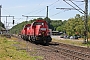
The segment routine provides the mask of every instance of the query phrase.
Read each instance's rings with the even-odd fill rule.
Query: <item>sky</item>
[[[14,16],[15,20],[14,18],[15,22],[15,25],[22,22],[26,20],[26,17],[24,17],[21,15],[28,16],[45,16],[41,18],[45,18],[47,13],[47,9],[46,9],[48,5],[48,17],[53,20],[69,20],[67,19],[75,17],[76,14],[80,14],[81,16],[84,15],[76,10],[67,10],[55,9],[58,8],[73,8],[66,3],[64,2],[66,1],[61,0],[0,0],[0,5],[2,5],[1,12],[1,16]],[[79,2],[84,0],[73,0],[73,2],[77,5],[83,10],[85,10],[84,6],[85,8],[85,2]],[[12,17],[8,17],[7,20],[8,24],[7,24],[9,27],[10,29],[13,25],[12,22],[13,18]],[[6,18],[4,17],[0,18],[3,20],[1,20],[6,26]],[[69,3],[74,6],[74,7],[78,9],[78,8],[69,1],[67,1]],[[33,19],[38,17],[29,17],[28,20]],[[88,6],[90,7],[90,1],[90,0],[88,0],[89,1]],[[89,7],[88,10],[88,13],[90,13],[90,8]]]

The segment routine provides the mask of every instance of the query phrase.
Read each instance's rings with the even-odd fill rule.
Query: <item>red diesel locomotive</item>
[[[27,40],[27,33],[30,28],[31,24],[26,24],[28,25],[25,25],[23,29],[21,31],[21,38],[25,40]]]
[[[50,43],[52,39],[50,35],[50,30],[49,30],[47,22],[44,20],[37,20],[35,21],[31,24],[27,24],[21,32],[21,37],[24,39],[26,39],[32,42],[37,42],[47,44],[49,44],[49,41]]]

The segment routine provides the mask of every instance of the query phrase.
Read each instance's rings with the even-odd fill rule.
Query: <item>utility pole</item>
[[[46,14],[46,19],[47,23],[49,23],[48,20],[48,7],[47,5]]]
[[[84,43],[88,43],[88,0],[84,0],[85,2],[85,14],[84,12],[85,20],[85,33],[84,31],[85,38]]]
[[[1,11],[2,5],[0,5],[0,17],[1,15]],[[1,16],[0,18],[0,23],[1,21]]]
[[[46,17],[48,18],[48,5],[47,8],[47,13]]]

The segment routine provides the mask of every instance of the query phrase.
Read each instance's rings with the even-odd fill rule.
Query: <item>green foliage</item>
[[[75,35],[77,31],[79,35],[82,35],[84,30],[84,24],[83,20],[79,17],[75,18],[77,17],[69,19],[68,20],[65,25],[65,29],[66,27],[65,31],[66,31],[68,35]]]
[[[53,20],[52,19],[51,24],[54,28],[53,30],[57,30],[57,27],[59,27],[63,24],[62,20]]]
[[[26,24],[31,24],[29,23],[34,22],[32,20],[30,21],[26,21],[16,25],[10,29],[10,33],[19,34],[23,28]]]
[[[40,56],[31,56],[25,51],[27,50],[17,50],[17,47],[13,46],[16,45],[21,44],[17,42],[16,41],[7,39],[8,38],[2,37],[0,35],[0,60],[31,60],[42,59],[40,60],[44,59]]]
[[[5,28],[4,24],[0,21],[0,30],[3,28]],[[2,28],[1,29],[1,27],[2,27]]]
[[[63,20],[50,20],[52,19],[45,17],[47,18],[44,18],[44,20],[46,20],[48,24],[49,28],[55,31],[57,30],[58,31],[64,32],[68,34],[66,35],[76,35],[77,34],[82,36],[85,29],[84,28],[85,24],[84,26],[84,20],[82,18],[84,17],[79,15],[79,14],[75,14],[77,15],[73,18],[71,18],[67,20],[61,21]],[[23,28],[25,24],[30,23],[31,23],[36,20],[39,19],[43,19],[43,18],[38,18],[36,19],[32,19],[34,20],[27,21],[27,23],[26,22],[26,21],[19,24],[15,26],[10,30],[17,33],[20,33],[21,29],[23,29]],[[90,27],[89,29],[90,25],[90,13],[88,16],[88,33],[90,36]]]
[[[53,29],[53,26],[49,23],[51,23],[51,19],[47,17],[43,19],[47,22],[50,29]]]
[[[64,32],[64,27],[62,26],[60,26],[56,28],[57,31],[61,31]]]

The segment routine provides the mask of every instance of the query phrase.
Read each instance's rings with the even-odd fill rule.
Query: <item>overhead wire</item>
[[[37,14],[41,12],[45,9],[45,7],[39,11],[38,10],[40,9],[38,9],[30,12],[27,14],[34,13]],[[61,0],[58,0],[54,2],[47,6],[49,6],[49,7],[55,4],[59,1]],[[37,5],[40,6],[43,1],[42,2]],[[59,12],[54,15],[61,13]],[[51,10],[52,10],[52,8],[48,9]],[[81,5],[85,4],[83,3],[84,4],[79,4]],[[72,0],[74,1],[76,0]],[[54,5],[53,7],[55,7]],[[90,1],[89,0],[89,2],[90,2]],[[35,13],[35,12],[36,12],[37,13]],[[38,12],[37,12],[37,11],[38,11]]]
[[[68,11],[71,11],[69,10],[65,10],[62,12],[58,12],[50,16],[55,16],[61,13]],[[78,6],[84,5],[84,3],[80,4]]]
[[[78,0],[80,1],[76,0],[72,0],[72,1],[79,2],[84,2],[84,0],[80,0],[82,1]],[[90,1],[90,0],[88,1],[89,3]],[[71,0],[66,0],[69,1]]]
[[[59,1],[60,0],[58,0],[54,2],[47,6],[49,7],[53,5]],[[39,13],[45,9],[43,9],[38,12]]]
[[[70,0],[69,1],[71,2],[82,11],[85,13],[85,11],[84,11],[78,6]]]
[[[61,11],[56,13],[50,16],[55,16],[61,13],[64,13],[65,12],[70,10],[65,10],[62,12]]]
[[[10,15],[10,11],[9,13],[6,9],[3,8],[4,11],[9,15]]]
[[[59,15],[57,14],[64,13],[60,11],[61,12],[54,13],[56,14],[50,15],[52,16]],[[59,0],[55,2],[50,5],[50,6],[53,5],[59,1],[61,0]],[[67,11],[69,10],[63,10],[65,11],[63,12]],[[60,1],[60,3],[61,3],[61,2]],[[50,8],[50,10],[51,10],[51,9]]]
[[[58,0],[53,3],[48,6],[51,6],[58,2],[60,0]]]
[[[84,13],[80,11],[76,8],[66,1],[64,0],[64,2],[65,2],[70,6],[74,8],[76,10],[83,14],[84,14]]]
[[[85,2],[83,0],[79,1],[81,0],[77,1],[79,0],[73,0],[71,1],[80,2]],[[65,1],[69,1],[71,0],[67,0]]]
[[[43,11],[44,10],[46,9],[44,8],[42,9],[36,13],[34,14],[37,14]]]
[[[49,7],[53,5],[59,1],[60,0],[58,0],[54,2],[47,6]],[[44,10],[46,9],[44,8],[42,9],[38,12],[34,14],[37,14],[43,11]],[[50,8],[50,10],[51,10],[51,9]]]
[[[56,14],[51,15],[51,17],[54,16],[59,15],[57,14],[64,13],[60,11],[61,12],[54,13]],[[63,10],[65,11],[63,12],[67,11],[69,10]],[[60,3],[61,3],[61,2],[60,1]]]
[[[49,7],[53,5],[59,1],[60,0],[58,0],[54,2],[47,6]],[[42,11],[43,10],[45,9],[43,9],[38,12],[38,13]]]
[[[38,11],[38,10],[40,10],[35,8],[39,6],[45,1],[43,0],[34,8],[32,9],[34,10],[24,15],[26,15],[32,13],[34,13]],[[36,10],[35,11],[35,9],[36,9]]]
[[[50,7],[50,6],[54,5],[54,6],[50,8],[49,9],[49,11],[53,9],[52,8],[56,7],[55,6],[54,4],[58,3],[60,0],[58,0],[53,3],[48,6]]]
[[[49,7],[55,4],[59,1],[61,0],[58,0],[54,2],[47,6]],[[52,8],[56,7],[54,6],[51,8],[49,8],[49,12]],[[58,13],[57,12],[57,14],[58,14]]]
[[[56,13],[50,16],[54,16],[57,15],[61,13],[63,13],[63,12],[60,12]],[[84,5],[84,3],[80,4],[78,6]],[[68,10],[64,10],[65,13],[66,11],[70,11]],[[90,2],[90,1],[89,0],[89,2]]]

